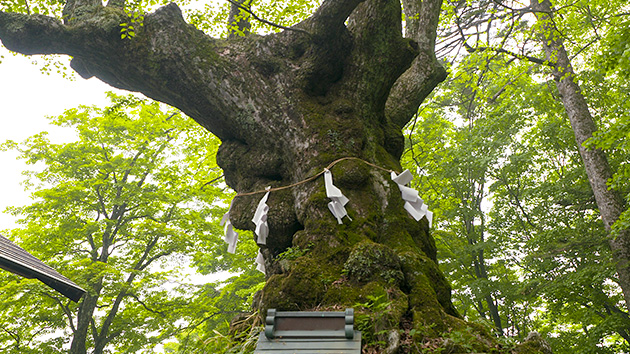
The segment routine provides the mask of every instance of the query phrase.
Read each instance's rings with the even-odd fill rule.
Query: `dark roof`
[[[86,291],[67,278],[62,275],[23,249],[13,243],[8,239],[0,234],[0,268],[4,269],[15,274],[28,278],[36,278],[73,301],[77,302],[86,292]]]

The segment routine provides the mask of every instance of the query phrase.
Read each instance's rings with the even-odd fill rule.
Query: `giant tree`
[[[406,21],[403,37],[401,3],[396,0],[326,0],[306,19],[278,33],[262,36],[241,31],[246,36],[233,36],[226,40],[212,38],[184,21],[179,7],[172,3],[142,17],[130,17],[125,11],[126,1],[110,0],[105,7],[100,0],[69,0],[61,12],[47,16],[17,12],[22,5],[0,11],[0,38],[8,49],[25,54],[66,54],[73,57],[71,67],[83,77],[96,77],[113,86],[137,92],[177,107],[222,139],[217,159],[224,171],[226,182],[240,194],[297,183],[321,172],[330,163],[344,157],[355,157],[387,169],[400,171],[399,159],[403,148],[401,129],[416,112],[418,105],[446,75],[434,56],[435,36],[442,0],[403,1]],[[389,179],[388,175],[357,160],[346,160],[332,167],[335,182],[351,201],[347,206],[351,219],[340,225],[329,212],[321,178],[270,195],[268,221],[270,232],[267,245],[262,247],[268,279],[256,308],[303,309],[354,305],[367,294],[386,296],[391,304],[384,320],[376,324],[377,330],[398,329],[402,323],[413,323],[427,339],[463,325],[451,303],[449,286],[437,267],[436,252],[426,219],[416,222],[406,214],[398,188]],[[253,229],[252,217],[261,194],[236,197],[231,210],[232,223],[238,228]],[[291,246],[309,249],[303,256],[288,262],[276,262],[276,257]],[[390,331],[390,348],[398,348],[398,331]],[[135,23],[133,36],[120,36],[129,25]]]

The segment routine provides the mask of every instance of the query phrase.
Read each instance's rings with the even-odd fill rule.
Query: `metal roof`
[[[5,237],[0,234],[0,268],[4,269],[15,274],[28,278],[35,278],[62,294],[71,300],[77,302],[86,292],[86,291],[26,251],[13,243]]]

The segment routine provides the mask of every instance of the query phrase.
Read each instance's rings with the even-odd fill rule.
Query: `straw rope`
[[[388,172],[396,172],[393,170],[387,169],[364,160],[356,157],[343,157],[332,162],[325,168],[320,172],[303,180],[289,185],[272,188],[250,192],[244,193],[239,193],[234,197],[254,195],[261,193],[271,192],[276,191],[287,189],[309,182],[324,174],[326,170],[330,169],[338,163],[345,160],[355,160],[360,161],[375,168]]]

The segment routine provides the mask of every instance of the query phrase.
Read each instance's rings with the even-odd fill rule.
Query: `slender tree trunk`
[[[251,24],[247,19],[251,16],[241,7],[250,7],[252,0],[236,0],[231,4],[230,11],[228,18],[228,27],[229,37],[233,38],[237,37],[241,35],[245,35],[250,34]]]
[[[103,276],[97,276],[91,279],[93,285],[88,293],[80,302],[77,317],[77,327],[72,339],[69,354],[86,354],[89,347],[87,338],[91,332],[94,347],[98,347],[99,337],[99,332],[94,319],[94,313],[98,305],[98,301],[101,295],[103,288]],[[100,237],[102,244],[99,255],[99,250],[92,241],[91,246],[92,246],[91,253],[92,257],[91,262],[95,262],[107,263],[109,256],[108,250],[109,250],[112,240],[117,233],[120,225],[120,219],[124,214],[124,207],[117,206],[112,209],[110,222]],[[118,194],[120,197],[120,188]],[[95,348],[96,353],[98,348]]]
[[[87,294],[83,299],[77,315],[77,326],[76,330],[73,334],[69,354],[85,354],[87,346],[87,336],[94,309],[98,298]]]
[[[490,313],[491,317],[499,335],[503,335],[503,330],[501,318],[499,312],[499,310],[491,293],[487,293],[484,297]],[[481,250],[478,255],[479,263],[480,278],[489,281],[489,280],[485,263],[485,259],[483,255],[483,250]]]
[[[480,199],[474,198],[475,212],[469,215],[463,216],[469,220],[465,220],[465,229],[469,246],[477,247],[485,242],[483,223],[479,231],[474,223],[475,215],[481,215],[483,214],[480,208],[481,203]],[[483,303],[485,302],[492,321],[498,334],[503,336],[503,328],[498,306],[497,305],[491,293],[486,289],[482,289],[486,294],[483,295],[483,302],[480,297],[478,301],[480,308],[479,312],[482,317],[486,318],[485,311],[483,311]],[[490,283],[483,249],[479,249],[478,251],[473,251],[471,255],[473,260],[473,264],[476,278],[478,280],[482,279]],[[481,188],[483,191],[483,186]]]
[[[607,182],[612,178],[612,173],[605,154],[601,149],[585,148],[584,143],[592,137],[597,128],[591,115],[585,98],[581,91],[576,79],[571,63],[559,34],[553,25],[552,6],[549,0],[540,1],[535,0],[531,2],[532,8],[536,11],[541,30],[542,44],[548,60],[554,65],[553,73],[559,93],[573,129],[580,154],[601,215],[607,231],[610,232],[612,226],[619,218],[625,207],[623,200],[619,193],[608,186]],[[609,243],[615,263],[619,284],[623,292],[627,308],[630,309],[630,230],[626,229],[616,234],[610,234]]]
[[[102,286],[102,278],[93,286],[92,291],[88,292],[81,301],[77,315],[77,327],[73,334],[69,354],[86,354],[88,346],[88,336],[92,328],[94,312],[96,308]]]
[[[483,296],[483,298],[486,304],[492,320],[494,324],[498,334],[503,335],[503,330],[502,323],[498,307],[495,302],[491,294],[488,293]],[[483,255],[483,250],[474,253],[473,256],[475,260],[474,262],[475,276],[479,279],[489,280],[485,263],[485,259]],[[485,317],[485,312],[480,312],[481,317]],[[479,303],[483,308],[481,299]],[[484,292],[486,291],[484,288]]]
[[[615,304],[611,304],[609,297],[601,288],[590,287],[593,292],[595,301],[600,303],[606,311],[605,313],[601,313],[602,320],[608,320],[612,324],[612,328],[630,345],[630,317],[627,312],[620,310]]]

